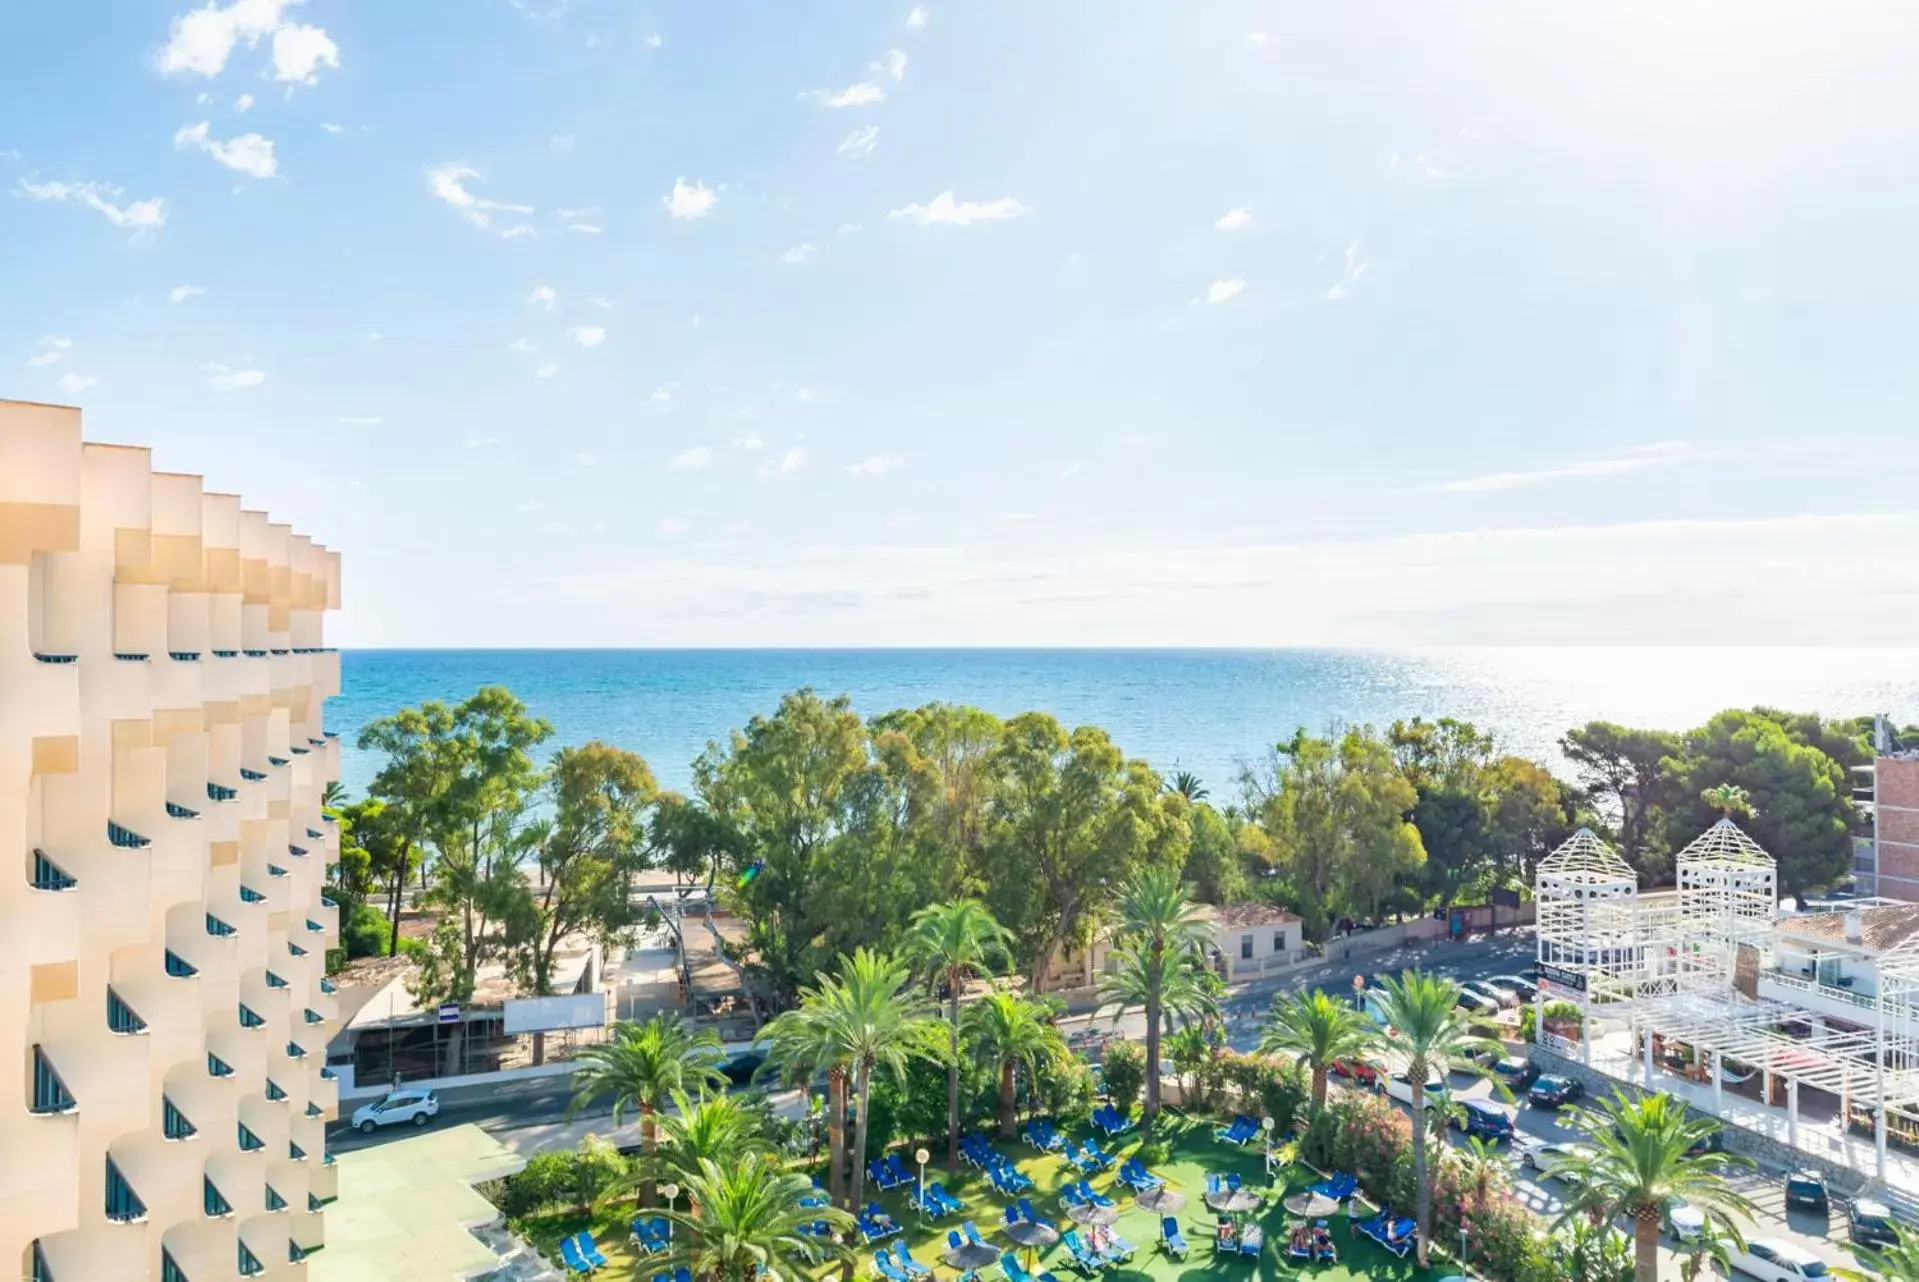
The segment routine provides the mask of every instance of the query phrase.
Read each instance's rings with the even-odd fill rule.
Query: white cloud
[[[711,211],[717,200],[716,193],[697,181],[689,185],[684,178],[677,178],[670,194],[662,199],[661,203],[675,219],[697,219],[705,216]]]
[[[905,466],[905,460],[899,456],[875,455],[848,466],[848,473],[856,477],[876,477],[900,470]]]
[[[649,50],[654,50],[660,48],[663,43],[663,37],[657,33],[649,33],[644,39],[643,43],[645,48]]]
[[[541,363],[535,371],[537,377],[544,380],[553,378],[559,371],[559,364],[552,362]]]
[[[272,58],[276,81],[311,85],[317,83],[317,70],[321,65],[335,70],[340,66],[338,47],[322,28],[289,22],[273,33]]]
[[[29,360],[29,366],[36,368],[44,368],[62,360],[66,351],[72,347],[71,339],[63,336],[47,335],[42,337],[36,345],[39,350]]]
[[[776,458],[769,460],[761,469],[762,473],[781,474],[797,472],[806,464],[808,456],[804,449],[792,446]]]
[[[57,335],[45,335],[38,341],[37,346],[48,348],[55,348],[64,350],[69,349],[73,346],[72,341],[69,337]]]
[[[338,135],[345,132],[344,127],[336,123],[322,122],[319,127],[328,134]]]
[[[588,299],[590,305],[603,309],[611,309],[614,305],[612,301],[601,297],[593,297]]]
[[[491,211],[530,214],[536,211],[531,206],[495,201],[474,195],[466,186],[468,181],[479,179],[478,172],[461,163],[455,162],[428,167],[426,174],[430,189],[435,196],[457,209],[463,218],[477,227],[489,227]]]
[[[170,40],[160,52],[157,65],[162,72],[188,71],[211,79],[222,73],[235,45],[244,39],[249,49],[282,25],[284,10],[300,0],[236,0],[223,7],[215,1],[175,19]]]
[[[1242,228],[1252,221],[1252,215],[1250,209],[1242,206],[1229,211],[1216,220],[1215,225],[1216,229],[1223,231],[1232,231]]]
[[[539,305],[549,312],[553,310],[558,298],[557,291],[550,285],[542,284],[534,288],[525,300],[529,303]]]
[[[781,261],[786,264],[793,265],[803,264],[812,261],[817,255],[817,247],[810,243],[803,242],[788,249],[781,255]]]
[[[869,69],[886,76],[896,83],[903,80],[907,65],[907,54],[896,48],[890,50],[879,59],[870,65]]]
[[[478,449],[489,448],[498,443],[496,437],[488,436],[480,436],[476,434],[469,433],[464,443],[467,448]]]
[[[1220,303],[1228,300],[1242,292],[1246,287],[1246,282],[1239,277],[1214,281],[1207,290],[1206,299],[1208,303]]]
[[[586,451],[576,452],[575,461],[583,467],[596,467],[604,462],[604,455]]]
[[[703,470],[711,465],[715,459],[714,451],[709,447],[702,445],[687,449],[669,458],[665,468],[670,471],[692,471]]]
[[[1424,488],[1432,492],[1453,493],[1477,493],[1534,487],[1551,481],[1613,475],[1641,471],[1684,461],[1696,456],[1685,442],[1659,442],[1629,449],[1622,455],[1579,461],[1560,466],[1530,471],[1496,473],[1441,483]]]
[[[57,363],[63,359],[63,352],[50,350],[37,353],[29,358],[28,363],[31,367],[42,368]]]
[[[906,20],[906,26],[914,28],[922,28],[926,26],[929,18],[929,10],[925,4],[916,4],[909,13]]]
[[[201,287],[190,285],[179,285],[169,291],[168,297],[170,302],[178,303],[195,296],[203,295],[206,291]]]
[[[225,141],[210,138],[210,122],[203,121],[195,125],[184,126],[175,133],[173,143],[176,150],[198,150],[207,152],[220,164],[258,179],[270,178],[277,173],[277,162],[272,141],[257,133],[248,133]]]
[[[1329,289],[1325,296],[1328,301],[1340,301],[1350,296],[1354,287],[1368,269],[1369,264],[1359,257],[1359,244],[1356,239],[1350,242],[1345,253],[1345,264],[1343,277],[1339,283]]]
[[[264,371],[248,369],[236,370],[222,364],[208,363],[203,368],[209,375],[207,385],[210,390],[227,391],[256,387],[267,381]]]
[[[750,433],[737,439],[733,443],[735,448],[747,451],[757,451],[763,449],[765,445],[763,437],[756,433]]]
[[[649,402],[658,412],[669,412],[674,408],[679,386],[676,382],[669,382],[655,388],[649,395]]]
[[[64,391],[72,395],[77,395],[96,385],[97,380],[89,376],[84,376],[71,371],[62,375],[58,382],[58,386]]]
[[[863,230],[863,224],[855,221],[842,223],[837,230],[837,234],[842,236],[856,234]]]
[[[687,532],[689,528],[685,522],[676,518],[666,517],[659,520],[657,524],[657,531],[663,535],[677,535]]]
[[[509,240],[524,238],[538,238],[538,233],[534,228],[521,224],[504,229],[499,233],[502,240]]]
[[[549,138],[549,147],[555,155],[565,155],[571,153],[576,145],[576,136],[568,134],[567,135],[555,134]]]
[[[1059,474],[1062,479],[1070,477],[1076,474],[1082,470],[1082,462],[1076,461],[1063,468]]]
[[[382,417],[375,416],[356,416],[344,415],[337,418],[338,423],[349,426],[379,426],[383,421]]]
[[[114,205],[111,200],[121,195],[120,189],[93,182],[70,183],[62,182],[36,183],[22,179],[20,193],[35,201],[54,200],[76,202],[101,214],[117,228],[132,230],[137,235],[156,231],[164,226],[167,217],[164,202],[159,198],[132,202],[124,206]]]
[[[568,230],[577,233],[596,236],[602,234],[603,228],[597,225],[584,223],[574,223],[568,225]]]
[[[608,332],[602,327],[593,325],[575,325],[568,332],[573,341],[582,347],[592,348],[604,342]]]
[[[889,218],[907,220],[921,226],[940,224],[967,226],[977,222],[1003,221],[1021,216],[1028,212],[1016,198],[1006,196],[986,201],[957,201],[952,190],[937,195],[929,204],[914,203],[889,212]]]
[[[848,134],[837,147],[838,154],[856,158],[862,158],[871,154],[876,146],[879,129],[879,125],[869,125],[856,129]]]
[[[508,345],[509,349],[517,353],[526,354],[536,350],[535,345],[524,337],[518,337]]]
[[[251,109],[255,102],[254,96],[249,93],[242,93],[234,102],[234,112],[243,114]]]
[[[1257,45],[1266,45],[1269,41],[1268,33],[1261,31],[1248,33],[1247,38],[1248,42]]]
[[[800,95],[801,100],[813,102],[825,107],[835,109],[860,107],[876,104],[885,99],[885,91],[878,81],[863,81],[838,90],[815,90]]]

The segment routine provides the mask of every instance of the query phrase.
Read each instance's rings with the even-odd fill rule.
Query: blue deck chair
[[[933,1270],[921,1264],[911,1256],[910,1251],[903,1238],[892,1243],[895,1261],[909,1277],[931,1276]]]
[[[886,1282],[907,1282],[907,1276],[892,1261],[886,1252],[882,1251],[874,1253],[873,1260],[875,1269]]]
[[[597,1247],[590,1232],[582,1229],[575,1237],[581,1256],[596,1269],[606,1267],[607,1259]]]
[[[1105,1266],[1104,1259],[1088,1247],[1075,1230],[1067,1230],[1061,1239],[1061,1244],[1066,1247],[1072,1264],[1083,1273],[1089,1276],[1099,1273]]]
[[[569,1273],[584,1275],[592,1272],[593,1267],[580,1253],[576,1240],[572,1236],[560,1239],[559,1250],[562,1264]]]
[[[1161,1221],[1161,1244],[1169,1255],[1176,1259],[1184,1259],[1189,1251],[1189,1247],[1174,1216],[1164,1216]]]

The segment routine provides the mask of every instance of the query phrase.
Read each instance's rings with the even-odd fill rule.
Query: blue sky
[[[82,404],[91,438],[154,444],[157,466],[201,472],[345,552],[348,604],[334,632],[343,645],[1186,644],[1785,641],[1909,643],[1919,623],[1918,404],[1914,28],[1896,5],[1747,4],[1731,31],[1709,3],[1340,5],[989,0],[776,5],[608,0],[103,1],[0,9],[0,396]]]

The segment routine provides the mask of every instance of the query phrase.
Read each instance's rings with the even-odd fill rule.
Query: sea
[[[1566,648],[1374,651],[1317,649],[1227,650],[1067,649],[348,650],[342,654],[342,694],[328,703],[327,724],[342,735],[342,778],[351,796],[362,795],[380,762],[355,744],[368,721],[427,700],[458,701],[486,684],[503,684],[555,728],[548,749],[598,739],[643,754],[664,786],[685,790],[695,756],[803,686],[827,696],[846,694],[862,716],[937,701],[975,705],[1003,716],[1042,709],[1070,726],[1104,726],[1127,754],[1143,758],[1164,773],[1193,771],[1219,802],[1236,798],[1242,765],[1259,762],[1301,726],[1315,733],[1350,724],[1386,725],[1410,717],[1465,719],[1493,733],[1502,748],[1566,770],[1556,744],[1566,729],[1598,718],[1648,728],[1685,729],[1726,707],[1764,705],[1840,717],[1886,713],[1903,725],[1919,723],[1919,648]]]

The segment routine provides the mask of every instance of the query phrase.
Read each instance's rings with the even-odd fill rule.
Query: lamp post
[[[1468,1230],[1462,1222],[1459,1231],[1460,1244],[1459,1261],[1463,1270],[1466,1266]]]
[[[1266,1172],[1270,1180],[1274,1173],[1273,1144],[1273,1136],[1277,1121],[1271,1115],[1264,1115],[1260,1123],[1264,1136],[1265,1155],[1264,1159]]]
[[[914,1158],[918,1166],[918,1210],[920,1217],[924,1220],[925,1210],[925,1168],[930,1156],[927,1148],[921,1147],[914,1152]]]
[[[668,1201],[669,1211],[674,1211],[679,1188],[676,1182],[668,1182],[658,1186],[656,1190],[659,1195]]]

